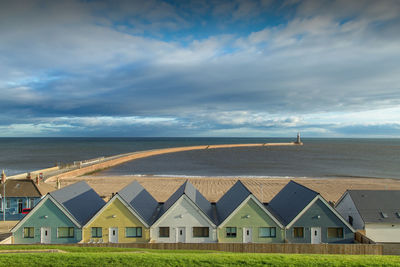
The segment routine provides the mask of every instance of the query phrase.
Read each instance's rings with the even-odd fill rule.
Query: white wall
[[[366,236],[376,242],[400,242],[400,224],[385,224],[379,223],[381,224],[366,224],[365,227],[366,232]]]
[[[193,203],[184,195],[183,195],[155,224],[151,227],[150,232],[150,236],[151,240],[157,243],[176,243],[178,234],[176,229],[179,227],[185,227],[185,231],[186,243],[208,243],[217,241],[216,228],[204,217]],[[193,237],[192,227],[209,227],[209,238],[199,238]],[[159,237],[159,227],[170,227],[170,238],[165,238]]]
[[[349,222],[349,216],[353,216],[353,228],[357,230],[363,230],[364,228],[364,223],[362,219],[355,206],[353,201],[348,193],[347,193],[341,201],[335,208],[344,219],[348,222]]]

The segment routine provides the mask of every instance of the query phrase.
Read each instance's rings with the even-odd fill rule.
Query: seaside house
[[[354,230],[350,224],[318,193],[304,186],[291,180],[268,204],[269,210],[273,212],[286,228],[286,241],[290,243],[309,243],[313,244],[326,243],[352,243],[354,240]]]
[[[159,204],[136,180],[117,193],[87,222],[83,228],[83,243],[92,243],[142,243],[150,241],[150,226],[155,218],[155,213]]]
[[[364,233],[367,237],[376,242],[400,242],[400,190],[347,190],[338,201],[336,205],[336,210],[356,229]]]
[[[103,207],[105,203],[97,193],[85,182],[81,181],[58,190],[49,193],[34,207],[32,211],[23,218],[11,231],[13,235],[13,242],[16,244],[27,244],[38,243],[49,244],[76,243],[81,241],[82,237],[82,226],[86,224],[97,211]]]
[[[11,220],[16,221],[21,219],[26,215],[22,214],[23,209],[31,209],[39,202],[41,198],[49,192],[56,189],[46,184],[40,184],[36,183],[31,179],[5,179],[5,175],[3,174],[4,178],[0,186],[0,193],[1,197],[0,202],[0,218],[2,221],[5,211],[5,220]]]
[[[284,227],[250,191],[246,187],[241,181],[237,181],[220,199],[216,204],[219,225],[218,228],[218,242],[223,243],[283,243],[285,231]]]
[[[216,213],[215,208],[188,180],[174,192],[174,193],[159,209],[156,221],[151,227],[150,232],[151,242],[164,243],[208,243],[217,241],[216,226]]]

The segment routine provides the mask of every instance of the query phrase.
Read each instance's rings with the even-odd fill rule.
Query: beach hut
[[[336,205],[336,209],[355,229],[360,230],[369,238],[376,242],[400,243],[400,190],[347,190],[338,201]]]
[[[286,229],[286,240],[290,243],[309,243],[313,244],[328,243],[352,243],[354,240],[354,230],[348,222],[318,193],[294,181],[291,181],[269,202],[268,207],[280,220]]]
[[[284,240],[284,227],[274,216],[246,187],[241,181],[237,181],[221,198],[216,204],[219,225],[217,230],[218,236],[218,242],[223,243],[282,243]]]
[[[176,191],[159,209],[156,221],[154,223],[151,227],[151,233],[150,235],[153,242],[162,243],[208,243],[217,241],[216,230],[216,215],[215,208],[188,180],[176,190]]]
[[[82,227],[99,209],[103,207],[105,203],[95,191],[85,182],[82,181],[49,193],[34,207],[32,211],[21,220],[11,231],[13,235],[13,242],[16,244],[29,244],[36,243],[51,244],[74,243],[80,242],[82,238]]]
[[[125,187],[111,198],[104,207],[97,212],[86,224],[83,228],[83,242],[88,243],[130,243],[134,242],[142,243],[150,241],[150,235],[149,228],[155,218],[155,213],[159,204],[136,180]]]

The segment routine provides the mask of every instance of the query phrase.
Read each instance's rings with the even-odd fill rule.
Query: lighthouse
[[[300,136],[300,132],[297,133],[297,138],[295,143],[298,144],[302,144]]]

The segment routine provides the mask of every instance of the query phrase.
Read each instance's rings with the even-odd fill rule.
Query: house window
[[[343,232],[343,228],[334,228],[332,227],[327,229],[328,237],[329,238],[342,238],[344,237]]]
[[[0,199],[0,210],[3,211],[3,199]]]
[[[57,230],[57,234],[58,238],[73,238],[74,236],[74,227],[58,227]]]
[[[142,237],[142,227],[126,227],[126,237]]]
[[[276,237],[276,227],[260,227],[259,230],[259,237],[264,238],[272,237]]]
[[[35,199],[34,198],[30,198],[29,203],[29,208],[31,208],[31,210],[34,206]]]
[[[159,237],[168,237],[170,236],[170,232],[169,234],[170,230],[169,227],[159,227]]]
[[[92,227],[91,229],[93,239],[94,238],[101,238],[102,236],[102,228],[100,227]]]
[[[7,199],[6,202],[6,209],[9,208],[10,208],[11,204],[11,203],[10,199]]]
[[[34,227],[24,227],[24,238],[34,238]]]
[[[231,238],[235,238],[237,235],[237,228],[235,227],[226,227],[226,237]]]
[[[193,237],[209,237],[209,227],[193,227]]]
[[[293,230],[293,236],[296,238],[303,238],[304,236],[304,228],[302,227],[294,227]]]

